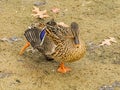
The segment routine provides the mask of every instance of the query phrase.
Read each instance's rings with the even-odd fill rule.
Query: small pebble
[[[21,83],[21,81],[20,80],[16,80],[17,83]]]
[[[46,4],[46,2],[45,1],[41,2],[39,1],[34,2],[34,5],[37,6],[42,6]]]
[[[1,72],[3,73],[0,72],[0,78],[10,77],[9,76],[13,73],[5,73]]]
[[[19,62],[23,62],[25,60],[18,59],[17,61]]]
[[[105,85],[100,87],[99,90],[115,90],[116,87],[120,88],[120,82],[119,81],[115,81],[115,83],[114,81],[112,85]]]
[[[12,43],[17,41],[21,41],[22,39],[23,38],[19,38],[15,36],[8,38],[5,37],[0,39],[0,41],[4,41],[2,42],[6,41],[10,43]]]
[[[111,85],[114,87],[120,87],[120,82],[116,81]]]
[[[54,68],[52,71],[53,72],[55,72]]]
[[[98,90],[114,90],[114,87],[110,86],[103,86]]]

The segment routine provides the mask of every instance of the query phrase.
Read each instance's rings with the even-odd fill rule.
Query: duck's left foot
[[[19,53],[21,56],[24,52],[26,48],[30,46],[30,43],[28,41],[20,51]]]
[[[60,66],[57,71],[61,73],[65,73],[71,71],[71,69],[67,67],[64,66],[64,63],[61,63]]]

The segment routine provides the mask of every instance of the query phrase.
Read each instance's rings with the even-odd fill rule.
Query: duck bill
[[[79,34],[79,27],[77,23],[76,22],[72,22],[71,25],[71,30],[74,38],[74,42],[76,46],[79,46],[80,45],[79,36],[78,38]]]
[[[74,40],[75,46],[79,47],[80,43],[79,38],[76,36],[75,35]]]

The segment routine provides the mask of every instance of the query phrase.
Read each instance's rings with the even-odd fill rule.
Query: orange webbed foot
[[[61,73],[65,73],[71,71],[71,69],[67,67],[64,66],[64,63],[61,63],[60,66],[57,71]]]
[[[31,43],[27,42],[20,51],[19,53],[21,56],[24,52],[26,48],[30,46],[30,44]]]

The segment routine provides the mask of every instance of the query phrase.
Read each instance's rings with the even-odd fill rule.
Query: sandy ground
[[[48,14],[58,22],[64,22],[69,25],[73,21],[78,22],[80,27],[81,32],[81,36],[85,42],[87,48],[87,52],[84,58],[77,62],[65,64],[73,69],[70,73],[63,74],[56,72],[57,66],[58,68],[59,63],[54,61],[50,62],[46,61],[44,57],[36,51],[35,53],[30,52],[26,52],[21,56],[18,54],[21,48],[25,43],[24,32],[30,24],[35,22],[35,18],[31,17],[31,12],[33,5],[37,0],[0,0],[0,39],[7,38],[16,37],[22,39],[11,43],[7,41],[0,41],[0,90],[120,90],[120,33],[120,0],[46,0],[46,5],[41,5],[38,7],[42,10],[46,9],[48,10]],[[113,43],[109,46],[105,46],[98,47],[101,42],[108,37],[114,37],[118,43]],[[52,7],[57,7],[61,9],[58,15],[51,12]],[[108,89],[102,89],[106,87]],[[37,1],[43,2],[42,0]]]

